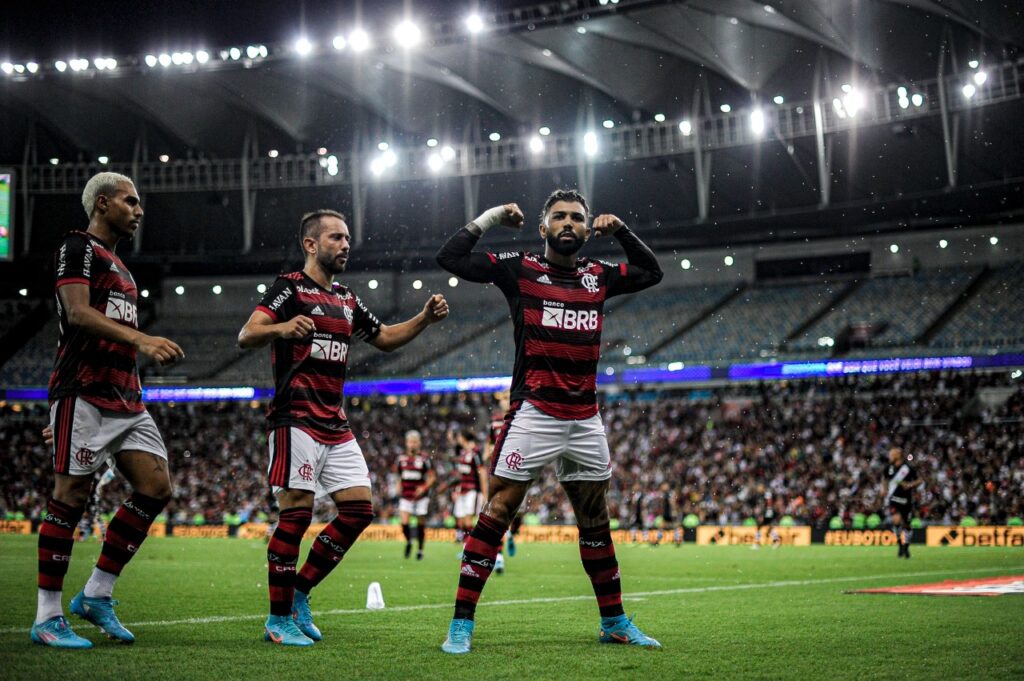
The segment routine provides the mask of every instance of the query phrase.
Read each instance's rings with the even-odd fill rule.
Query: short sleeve
[[[353,336],[360,338],[365,341],[369,341],[375,338],[380,332],[382,323],[377,316],[370,311],[368,309],[358,296],[355,296],[355,302],[353,318]]]
[[[264,296],[260,303],[256,306],[256,310],[260,311],[266,314],[276,323],[288,320],[293,316],[295,293],[294,288],[288,280],[283,278],[278,278]]]
[[[88,238],[80,234],[70,234],[65,239],[57,252],[56,275],[56,287],[59,288],[64,285],[71,284],[80,284],[89,285],[91,278],[91,265],[93,257],[93,246]]]

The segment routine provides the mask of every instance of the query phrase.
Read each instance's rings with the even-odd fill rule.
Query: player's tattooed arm
[[[129,326],[118,323],[90,305],[89,287],[84,284],[66,284],[59,288],[60,301],[67,313],[69,324],[97,337],[135,347],[137,351],[161,364],[169,364],[185,357],[184,353],[178,345],[166,338],[147,335]]]
[[[515,202],[490,209],[450,237],[436,255],[436,260],[441,267],[465,280],[478,283],[494,282],[502,274],[489,254],[473,251],[480,237],[493,226],[502,225],[519,230],[524,222],[524,215]]]
[[[427,301],[419,314],[404,322],[392,325],[381,325],[380,331],[370,342],[377,348],[386,352],[390,352],[406,344],[412,340],[430,325],[441,321],[448,316],[449,310],[447,302],[442,294],[433,294]]]
[[[578,526],[586,528],[600,526],[609,523],[609,517],[607,503],[607,493],[609,486],[609,481],[568,481],[563,483],[563,487],[573,507]]]
[[[241,330],[238,337],[239,348],[246,349],[261,347],[277,339],[298,339],[306,337],[315,330],[315,325],[312,319],[303,315],[298,315],[284,322],[277,323],[268,315],[260,310],[255,310]]]

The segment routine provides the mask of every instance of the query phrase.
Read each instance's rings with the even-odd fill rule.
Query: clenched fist
[[[315,324],[312,319],[303,315],[299,315],[291,319],[278,325],[279,327],[278,333],[279,338],[292,340],[304,338],[315,331]]]
[[[593,225],[594,236],[600,238],[600,237],[613,234],[621,228],[626,226],[624,222],[614,215],[610,214],[602,214],[595,219]]]
[[[448,303],[442,294],[433,294],[424,305],[423,312],[428,323],[432,324],[440,321],[447,317],[449,313]]]

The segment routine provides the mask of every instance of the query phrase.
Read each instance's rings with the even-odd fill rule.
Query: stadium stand
[[[932,340],[930,346],[937,348],[963,350],[997,349],[1001,351],[1024,349],[1024,329],[1014,320],[1024,320],[1024,264],[1016,263],[993,270],[973,297],[955,314]]]

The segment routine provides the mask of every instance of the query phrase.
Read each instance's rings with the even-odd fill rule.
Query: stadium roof
[[[303,15],[289,3],[259,3],[244,12],[221,3],[194,16],[127,5],[122,9],[63,10],[69,21],[55,21],[35,3],[9,9],[8,52],[0,60],[40,63],[40,73],[23,79],[0,78],[0,104],[5,130],[0,147],[0,160],[21,161],[27,121],[36,120],[38,136],[51,138],[52,154],[70,159],[81,153],[130,159],[140,125],[145,125],[150,153],[238,157],[249,120],[258,127],[261,148],[310,151],[319,147],[349,148],[356,137],[422,144],[428,137],[458,139],[497,132],[506,136],[548,126],[556,130],[574,130],[583,122],[632,122],[663,113],[671,117],[691,111],[694,89],[704,81],[713,105],[749,106],[752,101],[809,99],[819,58],[835,82],[907,82],[935,76],[941,40],[948,38],[957,59],[1002,60],[1024,45],[1024,20],[1019,3],[963,0],[859,0],[706,0],[602,3],[595,1],[522,6],[499,14],[481,14],[490,29],[476,35],[461,31],[464,10],[458,3],[413,2],[412,15],[420,19],[425,43],[409,51],[396,44],[390,30],[402,15],[399,3],[372,3],[361,20],[374,44],[363,53],[332,49],[332,35],[344,35],[356,25],[352,11],[310,2]],[[174,50],[206,50],[213,56],[207,64],[146,67],[144,55]],[[103,56],[117,57],[117,70],[57,73],[49,64],[54,60]],[[294,53],[293,40],[307,35],[316,50],[305,59]],[[133,32],[125,50],[111,47],[113,26]],[[267,59],[246,60],[246,45],[271,45]],[[239,45],[243,58],[222,62],[217,51]]]

